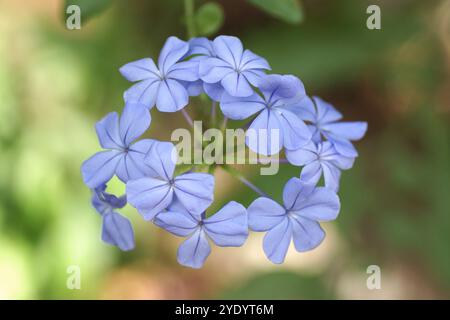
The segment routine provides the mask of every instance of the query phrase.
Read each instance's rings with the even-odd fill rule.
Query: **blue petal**
[[[270,111],[269,109],[265,109],[255,118],[246,133],[246,144],[254,152],[265,155],[272,155],[277,153],[281,150],[283,143],[283,132],[280,128],[280,123],[278,119],[274,114],[274,111]]]
[[[124,147],[120,136],[119,129],[119,118],[117,112],[111,112],[102,119],[96,123],[96,130],[99,141],[101,146],[106,149],[119,149]]]
[[[214,39],[213,44],[214,50],[219,58],[225,61],[236,69],[239,67],[242,58],[243,52],[243,47],[241,41],[237,37],[229,36],[219,36]]]
[[[124,93],[124,99],[126,102],[130,101],[142,103],[144,105],[149,108],[151,108],[155,105],[159,88],[161,83],[161,79],[148,79],[150,80],[145,80],[135,84],[126,91]]]
[[[166,212],[162,212],[155,217],[154,223],[158,226],[177,236],[186,237],[193,233],[199,225],[199,221],[193,218],[193,216],[188,213],[184,212],[174,211],[169,210]]]
[[[181,244],[178,249],[177,255],[177,259],[180,264],[188,267],[195,268],[201,268],[209,255],[211,251],[211,249],[205,234],[203,230],[200,227],[195,233]]]
[[[321,98],[314,96],[313,98],[316,108],[316,121],[317,123],[321,123],[323,124],[336,121],[341,119],[343,115],[339,112],[330,104],[321,99]]]
[[[181,62],[177,63],[170,68],[167,74],[167,78],[185,81],[195,81],[199,79],[199,63],[195,61],[188,61],[184,62]]]
[[[207,95],[212,99],[215,101],[221,101],[222,97],[224,93],[224,90],[221,84],[219,83],[211,83],[213,84],[207,83],[205,82],[203,85],[204,90]]]
[[[156,172],[144,162],[144,159],[146,154],[155,141],[155,140],[146,139],[138,142],[132,145],[129,150],[124,156],[119,163],[116,170],[116,174],[122,181],[126,182],[130,180],[135,180],[144,177],[155,177],[159,175]]]
[[[105,183],[111,179],[115,172],[117,166],[123,154],[122,152],[114,150],[109,151],[105,151],[99,152],[94,155],[82,163],[81,170],[84,182],[89,188],[93,189]]]
[[[139,179],[128,181],[126,185],[126,191],[128,202],[139,211],[139,212],[146,220],[150,220],[154,218],[154,216],[161,212],[169,206],[173,199],[173,189],[167,181],[154,178],[147,177]]]
[[[274,112],[274,114],[278,119],[279,123],[279,127],[282,131],[283,140],[283,144],[286,149],[294,150],[300,148],[304,146],[311,141],[312,134],[308,128],[302,120],[292,112],[285,110],[280,111],[282,112]]]
[[[321,128],[326,131],[330,132],[334,136],[344,139],[349,140],[360,140],[365,134],[367,130],[367,122],[338,122],[336,123],[330,123],[322,126]]]
[[[187,53],[189,49],[189,45],[188,43],[177,38],[177,37],[172,36],[167,39],[160,53],[158,60],[158,65],[159,69],[164,76],[167,71]]]
[[[166,181],[170,181],[173,176],[177,160],[177,155],[175,146],[169,142],[165,142],[155,141],[152,145],[145,157],[145,163],[154,170],[159,177]]]
[[[297,206],[309,196],[313,192],[315,187],[314,184],[307,183],[299,179],[294,177],[289,180],[286,184],[283,190],[283,200],[286,210],[290,210]]]
[[[188,41],[190,48],[188,54],[189,55],[198,55],[215,56],[215,54],[212,41],[204,37],[199,37],[197,38],[193,38]]]
[[[188,94],[186,88],[181,84],[175,80],[169,79],[164,80],[166,81],[162,81],[159,87],[156,104],[157,109],[162,112],[174,112],[178,111],[184,107],[188,104]]]
[[[325,237],[325,233],[318,222],[314,221],[298,216],[294,216],[291,218],[291,222],[293,233],[293,239],[294,245],[297,251],[302,252],[308,251],[313,249],[320,245]]]
[[[102,215],[111,211],[118,208],[123,208],[127,203],[126,196],[117,197],[114,195],[106,192],[106,185],[104,184],[94,189],[93,188],[91,203],[98,213]]]
[[[134,82],[144,80],[144,79],[159,78],[160,74],[153,60],[149,58],[145,58],[126,64],[119,69],[120,73],[129,81]]]
[[[233,96],[240,97],[247,97],[253,94],[253,90],[249,83],[243,74],[234,71],[228,74],[221,79],[221,83],[227,93]]]
[[[298,101],[288,106],[284,107],[298,116],[298,117],[304,121],[308,121],[314,123],[316,122],[316,109],[314,104],[311,98],[305,95]]]
[[[134,232],[130,221],[126,218],[114,212],[103,215],[102,240],[105,242],[118,247],[124,251],[128,251],[134,249],[135,244],[134,237]]]
[[[270,230],[266,234],[263,241],[263,248],[266,255],[268,259],[274,263],[279,264],[283,263],[288,249],[292,238],[292,227],[290,221],[286,216],[280,223]]]
[[[312,220],[327,221],[334,220],[337,216],[339,212],[340,208],[340,202],[338,197],[336,193],[332,190],[328,188],[324,187],[317,188],[310,194],[305,198],[295,202],[294,206],[291,210],[292,212],[301,216]]]
[[[248,214],[248,220],[250,229],[257,231],[266,231],[272,228],[278,224],[283,220],[286,215],[285,209],[280,205],[271,199],[263,197],[260,197],[252,202],[247,210]]]
[[[323,132],[324,136],[333,144],[333,146],[339,154],[344,155],[342,156],[353,158],[358,156],[358,152],[357,151],[351,142],[348,140],[337,137],[329,133],[325,132]]]
[[[321,149],[320,156],[321,160],[329,163],[332,164],[338,168],[342,170],[346,170],[350,169],[353,166],[355,158],[350,157],[346,157],[337,152],[332,143],[328,141],[326,141],[321,144]]]
[[[266,107],[266,105],[264,101],[259,95],[255,93],[249,97],[243,98],[234,97],[229,95],[225,93],[222,97],[220,104],[220,107],[225,116],[231,119],[236,120],[240,120],[245,119],[258,112]]]
[[[253,69],[264,69],[269,70],[271,69],[266,59],[263,58],[255,54],[251,51],[247,49],[243,53],[242,58],[240,64],[240,70],[243,71]]]
[[[231,201],[215,214],[204,221],[204,227],[206,233],[216,245],[224,247],[227,246],[241,246],[246,240],[248,236],[248,222],[246,209],[240,204],[234,201]]]
[[[203,82],[202,80],[198,80],[196,81],[191,81],[193,82],[187,81],[179,81],[186,89],[189,96],[197,96],[203,93],[204,91],[203,86]]]
[[[120,134],[121,140],[123,145],[127,147],[136,139],[140,136],[149,128],[151,120],[150,112],[148,110],[143,104],[135,102],[126,102],[125,106],[120,119]]]
[[[259,88],[266,98],[272,97],[285,98],[291,98],[299,94],[305,94],[305,90],[303,85],[301,81],[297,77],[290,75],[283,75],[273,74],[265,76],[263,81]]]
[[[174,180],[174,186],[176,197],[190,213],[197,215],[201,214],[210,206],[213,201],[214,191],[214,176],[204,173],[188,173],[176,177]]]
[[[286,150],[286,157],[289,162],[294,165],[299,166],[303,166],[315,161],[318,160],[318,153],[316,145],[312,142],[311,142],[306,145],[298,149],[294,150]]]
[[[313,162],[308,164],[303,167],[300,175],[300,179],[305,182],[313,185],[317,185],[321,177],[323,172],[321,163],[319,161],[315,161]]]
[[[341,172],[337,167],[330,163],[324,162],[322,164],[322,170],[323,170],[325,186],[330,189],[336,192],[339,190],[339,184],[341,173]]]
[[[251,69],[253,70],[246,70],[241,72],[241,73],[248,82],[249,83],[255,87],[259,87],[264,81],[264,77],[267,75],[264,72],[256,69]]]

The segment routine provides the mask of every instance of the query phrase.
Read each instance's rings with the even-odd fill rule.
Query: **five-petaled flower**
[[[195,215],[200,215],[213,202],[214,184],[214,176],[204,173],[185,173],[174,177],[175,165],[177,161],[176,149],[172,143],[157,141],[151,148],[145,158],[145,162],[158,174],[154,177],[146,177],[129,181],[126,186],[126,191],[129,203],[137,209],[147,221],[153,219],[155,215],[161,212],[170,206],[175,199],[181,202],[184,207],[191,213]]]
[[[102,185],[92,190],[92,205],[102,217],[103,221],[102,230],[102,240],[107,243],[118,247],[125,252],[133,249],[135,245],[134,238],[134,232],[129,220],[115,211],[117,209],[123,208],[127,203],[126,196],[118,197],[115,196],[106,192],[106,185]]]
[[[310,98],[306,96],[300,103],[293,108],[299,117],[305,121],[310,122],[309,126],[313,134],[313,141],[317,143],[323,140],[323,138],[331,142],[339,153],[347,157],[354,157],[358,156],[356,149],[350,141],[359,140],[364,136],[367,130],[367,123],[358,121],[356,122],[338,122],[343,118],[342,114],[335,109],[332,105],[317,97]]]
[[[146,58],[129,63],[120,68],[120,72],[127,80],[138,83],[134,85],[125,92],[124,97],[126,101],[138,101],[151,108],[156,104],[157,109],[162,112],[175,112],[185,107],[188,103],[188,92],[186,88],[186,82],[195,81],[199,79],[198,72],[198,62],[194,61],[180,61],[189,50],[189,44],[175,37],[169,37],[164,46],[159,56],[157,67],[152,59]]]
[[[212,42],[213,51],[216,56],[207,58],[200,61],[199,68],[200,77],[205,83],[212,84],[220,84],[229,95],[237,97],[247,97],[253,94],[252,86],[258,87],[262,78],[265,74],[264,70],[270,70],[270,66],[265,59],[255,54],[249,50],[244,50],[241,42],[238,38],[230,36],[219,36]],[[219,98],[214,94],[215,98]]]
[[[303,84],[299,79],[290,75],[267,75],[260,87],[261,95],[255,92],[250,97],[240,98],[225,94],[222,98],[220,105],[222,111],[228,118],[236,120],[245,119],[259,112],[257,116],[251,124],[247,133],[246,142],[250,149],[260,154],[267,155],[277,154],[283,146],[288,149],[297,149],[303,146],[309,142],[311,138],[311,134],[309,129],[301,119],[288,108],[306,96]]]
[[[144,163],[144,157],[155,140],[146,139],[133,143],[135,139],[142,135],[150,126],[151,118],[147,108],[138,103],[132,102],[127,102],[120,118],[116,112],[110,113],[96,124],[96,130],[100,145],[107,151],[102,151],[95,154],[87,160],[83,162],[81,169],[84,181],[87,186],[93,189],[109,181],[115,174],[124,182],[146,176],[155,174],[153,170]]]
[[[236,247],[243,245],[248,236],[248,230],[247,211],[242,205],[232,200],[216,213],[206,219],[204,212],[201,216],[193,215],[182,206],[179,202],[175,202],[168,208],[167,212],[162,212],[156,216],[154,223],[175,235],[182,237],[188,237],[179,247],[177,255],[178,262],[183,265],[195,268],[201,268],[209,255],[211,250],[208,238],[219,247],[227,247],[231,246]]]
[[[296,150],[286,150],[286,157],[291,164],[299,166],[303,166],[300,177],[304,181],[317,185],[323,173],[325,186],[330,188],[336,192],[338,191],[341,172],[341,170],[347,170],[352,167],[355,159],[354,157],[346,157],[337,152],[332,143],[328,141],[320,142],[317,144],[311,141],[308,145]]]
[[[328,221],[333,220],[337,217],[340,207],[339,199],[335,192],[328,188],[324,187],[320,187],[316,188],[314,184],[305,183],[298,178],[291,178],[284,187],[283,194],[284,207],[269,198],[261,197],[255,200],[248,208],[248,216],[250,229],[261,232],[268,231],[263,240],[263,248],[268,259],[277,264],[283,263],[288,249],[292,240],[297,251],[302,252],[314,249],[321,243],[325,236],[325,234],[318,221]]]

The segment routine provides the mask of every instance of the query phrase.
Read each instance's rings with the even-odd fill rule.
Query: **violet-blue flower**
[[[157,67],[151,58],[146,58],[129,63],[120,68],[121,74],[128,80],[132,82],[138,82],[125,92],[124,97],[126,101],[138,101],[151,108],[156,104],[157,109],[162,112],[175,112],[185,107],[188,103],[188,93],[183,83],[198,80],[198,62],[194,61],[180,61],[189,50],[189,44],[175,37],[169,37],[164,45],[159,56]]]
[[[302,252],[314,249],[323,241],[325,234],[318,221],[327,221],[334,220],[338,215],[340,208],[340,204],[339,199],[335,192],[328,188],[324,187],[315,188],[314,184],[309,184],[302,181],[298,178],[291,178],[286,184],[283,191],[283,199],[284,205],[282,206],[273,200],[265,197],[261,197],[255,200],[248,208],[249,229],[260,232],[267,231],[263,241],[263,248],[268,259],[277,264],[283,263],[288,249],[292,240],[297,251]]]
[[[310,122],[310,128],[313,133],[313,141],[318,142],[322,141],[323,138],[331,142],[339,153],[348,157],[356,157],[358,154],[354,146],[350,141],[359,140],[364,136],[367,130],[367,122],[363,122],[359,121],[355,122],[340,122],[343,116],[330,104],[318,97],[314,97],[311,99],[307,96],[299,103],[291,108],[302,120]]]
[[[232,96],[243,97],[247,97],[253,94],[252,86],[258,87],[261,79],[265,75],[264,70],[270,70],[270,66],[265,59],[255,54],[249,50],[244,50],[241,42],[238,38],[231,36],[219,36],[213,40],[213,47],[216,57],[210,57],[199,62],[199,69],[200,77],[205,83],[214,84],[220,83],[228,94]]]
[[[168,207],[175,199],[179,200],[186,209],[192,214],[199,215],[212,203],[214,190],[214,176],[204,173],[185,173],[174,177],[175,165],[177,161],[176,149],[172,143],[157,141],[151,148],[145,158],[145,162],[156,172],[156,177],[146,177],[139,179],[129,181],[126,186],[126,191],[129,203],[137,209],[143,215],[144,219],[149,220],[153,219],[155,215],[161,212]]]
[[[106,192],[106,185],[102,185],[93,190],[92,201],[93,206],[102,217],[103,221],[102,228],[102,240],[107,243],[118,247],[125,252],[133,249],[135,245],[133,228],[129,220],[115,211],[117,209],[123,208],[127,202],[125,196],[117,197]]]
[[[247,212],[244,206],[232,200],[216,213],[207,219],[203,213],[201,216],[193,215],[182,206],[179,202],[175,202],[168,210],[157,215],[154,221],[154,223],[175,235],[188,238],[180,244],[177,254],[177,259],[180,264],[193,268],[201,268],[211,251],[209,239],[218,246],[223,247],[227,247],[231,246],[236,247],[241,246],[246,240],[248,236],[248,229]]]
[[[151,119],[148,109],[140,103],[132,102],[127,102],[119,120],[119,115],[115,112],[110,113],[96,124],[96,131],[101,146],[106,150],[97,153],[82,163],[81,170],[85,184],[92,189],[93,189],[107,182],[116,174],[123,182],[149,175],[154,175],[153,170],[144,163],[144,157],[154,140],[146,139],[133,143],[135,139],[142,135],[150,125]]]
[[[250,126],[247,132],[246,143],[250,149],[260,154],[269,155],[275,154],[279,152],[283,146],[288,149],[297,149],[303,146],[309,142],[311,138],[310,130],[300,118],[288,109],[289,106],[306,96],[304,86],[298,78],[290,75],[269,75],[264,77],[264,80],[259,88],[261,95],[255,92],[251,96],[242,98],[236,97],[226,94],[222,98],[220,107],[225,116],[231,119],[238,120],[245,119],[255,114],[259,113]],[[278,138],[272,142],[272,137]],[[275,135],[273,130],[276,130]]]
[[[308,145],[296,150],[286,150],[286,157],[291,164],[299,166],[303,166],[300,177],[303,181],[315,184],[317,184],[323,173],[325,186],[330,188],[336,192],[338,191],[341,172],[341,170],[347,170],[352,167],[355,159],[354,157],[346,157],[337,152],[332,143],[328,141],[321,142],[317,144],[311,141]]]

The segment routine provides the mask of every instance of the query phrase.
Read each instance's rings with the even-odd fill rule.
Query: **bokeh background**
[[[132,220],[137,234],[136,250],[126,253],[100,242],[101,219],[90,206],[90,191],[82,184],[79,164],[98,149],[94,123],[109,111],[122,109],[122,92],[131,85],[117,71],[122,64],[147,56],[156,57],[166,38],[173,35],[186,39],[183,0],[147,1],[96,1],[89,21],[84,20],[81,30],[66,30],[63,0],[25,1],[0,0],[0,298],[9,299],[125,299],[240,298],[289,299],[450,298],[450,116],[450,1],[302,0],[300,15],[278,18],[244,0],[215,1],[223,8],[224,20],[217,33],[238,35],[246,47],[268,59],[274,72],[295,74],[301,78],[310,94],[322,96],[343,112],[346,120],[367,120],[369,128],[366,138],[356,144],[360,154],[353,169],[343,173],[341,191],[342,211],[337,221],[324,224],[328,236],[321,246],[312,252],[300,254],[292,249],[281,267],[271,264],[262,253],[262,234],[252,233],[243,248],[214,248],[203,270],[192,270],[176,264],[176,249],[181,240],[144,221],[133,208],[127,207],[124,214]],[[257,196],[219,170],[216,174],[216,208],[233,198],[247,205]],[[240,168],[262,188],[279,198],[284,182],[299,173],[298,168],[283,166],[279,175],[260,179],[250,167]],[[185,125],[180,114],[155,114],[149,136],[168,140],[172,129]],[[368,30],[366,8],[370,3],[381,6],[382,30]],[[368,265],[381,266],[382,290],[367,290]],[[67,290],[67,268],[73,264],[81,267],[81,290]],[[124,189],[116,180],[111,187],[119,193]],[[189,111],[200,108],[195,99]],[[206,1],[196,0],[196,8]]]

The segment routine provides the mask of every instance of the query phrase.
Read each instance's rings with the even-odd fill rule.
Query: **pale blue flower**
[[[306,96],[301,102],[293,106],[291,110],[297,114],[302,119],[310,123],[310,128],[313,134],[313,141],[317,143],[325,139],[331,142],[339,153],[348,157],[356,157],[358,154],[351,141],[362,139],[367,130],[367,122],[340,122],[343,116],[330,104],[317,97],[310,98]]]
[[[193,268],[201,268],[211,251],[209,240],[221,247],[239,247],[245,242],[248,236],[248,230],[247,211],[242,205],[232,200],[216,213],[207,219],[203,213],[201,216],[193,215],[178,202],[173,203],[166,212],[162,212],[156,216],[154,223],[175,235],[188,238],[178,247],[177,259],[180,264]]]
[[[286,157],[291,164],[299,166],[303,166],[300,177],[302,181],[308,182],[316,185],[323,174],[324,178],[325,186],[337,192],[339,188],[339,183],[341,172],[341,170],[347,170],[352,167],[355,159],[354,157],[346,157],[337,152],[332,143],[328,141],[317,143],[311,142],[302,148],[295,150],[286,150]]]
[[[212,203],[214,190],[214,176],[204,173],[186,173],[174,177],[175,165],[177,161],[176,149],[172,143],[166,142],[157,142],[151,147],[144,161],[156,172],[156,177],[147,177],[129,181],[126,187],[126,191],[129,203],[136,208],[143,215],[144,219],[149,220],[153,219],[155,215],[161,212],[171,205],[175,199],[181,202],[184,207],[192,214],[199,215]]]
[[[231,36],[218,36],[212,43],[213,51],[216,56],[201,60],[199,66],[200,77],[205,83],[212,84],[220,84],[229,95],[239,97],[247,97],[253,95],[253,90],[252,86],[258,87],[261,79],[265,74],[265,70],[270,70],[270,67],[266,60],[250,51],[251,50],[244,50],[241,42],[238,38]]]
[[[131,179],[136,179],[143,176],[154,175],[154,171],[144,163],[144,157],[147,152],[154,141],[149,139],[141,140],[135,143],[133,142],[146,131],[150,125],[151,119],[148,109],[140,103],[132,102],[127,102],[119,120],[119,115],[115,112],[110,113],[96,124],[96,131],[101,146],[106,150],[97,153],[87,160],[83,162],[81,170],[85,184],[92,189],[94,189],[110,180],[116,174],[124,183]]]
[[[135,245],[133,228],[129,220],[115,211],[117,209],[123,208],[127,203],[125,195],[119,198],[106,192],[106,185],[103,185],[93,190],[92,201],[93,206],[102,217],[103,221],[102,228],[102,240],[107,243],[118,247],[125,252],[133,249]]]
[[[277,264],[283,263],[288,249],[292,240],[297,251],[302,252],[311,250],[318,246],[324,239],[325,234],[318,221],[327,221],[334,220],[338,215],[340,208],[340,204],[339,199],[335,192],[328,188],[322,187],[315,188],[315,185],[306,183],[297,178],[291,178],[284,187],[283,194],[283,199],[284,205],[282,206],[273,200],[265,197],[261,197],[255,200],[248,208],[248,212],[249,226],[251,230],[262,232],[267,231],[263,241],[263,249],[268,259]]]
[[[303,146],[309,142],[311,138],[310,131],[303,121],[289,109],[289,106],[306,96],[304,86],[298,78],[290,75],[269,75],[264,77],[259,88],[261,95],[255,92],[250,97],[234,97],[228,94],[224,94],[220,103],[220,107],[225,116],[231,119],[238,120],[245,119],[256,114],[258,114],[252,122],[247,132],[246,142],[249,148],[255,152],[265,155],[270,155],[278,153],[283,146],[288,149],[297,149]]]
[[[192,82],[199,79],[198,70],[198,62],[194,61],[180,61],[186,54],[189,49],[189,44],[175,37],[169,37],[160,53],[157,67],[152,59],[146,58],[129,63],[120,68],[121,74],[128,80],[137,83],[127,90],[124,95],[125,101],[139,101],[151,109],[155,104],[158,110],[164,112],[175,112],[185,107],[188,103],[188,92],[185,86],[185,82]]]

